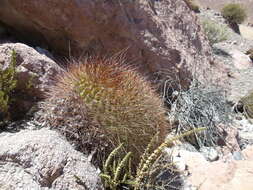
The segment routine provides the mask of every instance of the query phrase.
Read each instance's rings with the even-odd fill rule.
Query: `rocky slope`
[[[225,4],[232,3],[239,3],[243,5],[247,12],[248,16],[248,17],[245,23],[249,22],[247,23],[253,24],[253,11],[252,13],[253,5],[253,0],[232,0],[234,1],[228,0],[196,0],[203,8],[207,8],[208,7],[217,11],[220,11],[222,9]]]
[[[50,47],[60,53],[65,55],[71,53],[72,55],[79,54],[113,55],[125,52],[126,61],[135,64],[141,72],[153,78],[157,72],[165,70],[174,73],[181,73],[182,79],[186,76],[191,77],[194,72],[198,72],[198,76],[211,76],[211,71],[214,66],[210,66],[211,55],[210,48],[199,26],[196,15],[187,7],[183,0],[177,1],[172,0],[160,1],[146,1],[142,0],[138,1],[105,1],[101,0],[75,1],[70,0],[62,1],[51,1],[47,0],[43,1],[23,0],[22,2],[18,0],[2,0],[0,10],[0,21],[1,21],[14,29],[16,34],[23,39],[33,42],[35,41]]]
[[[214,52],[215,61],[223,66],[226,70],[229,77],[225,86],[224,87],[228,92],[229,100],[236,102],[241,98],[249,93],[253,90],[252,86],[253,74],[253,65],[251,59],[244,53],[249,49],[253,48],[253,40],[247,39],[240,35],[236,33],[231,29],[227,26],[228,34],[227,40],[214,44],[213,52]],[[227,25],[226,22],[225,20],[219,12],[213,10],[209,10],[203,9],[199,16],[201,18],[205,18],[213,20],[217,23]]]

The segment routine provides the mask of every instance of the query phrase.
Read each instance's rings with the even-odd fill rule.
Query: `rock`
[[[7,32],[5,27],[0,23],[0,37],[3,38],[6,34]]]
[[[45,43],[58,52],[68,54],[80,54],[113,55],[118,54],[123,51],[127,62],[134,63],[141,72],[151,78],[156,78],[157,72],[168,71],[166,74],[179,73],[182,80],[193,77],[193,73],[204,80],[208,77],[216,77],[217,73],[221,73],[220,69],[208,63],[212,60],[210,47],[204,36],[198,23],[198,19],[194,13],[189,9],[183,0],[177,1],[173,0],[153,1],[112,1],[96,0],[76,1],[68,0],[62,1],[58,0],[52,1],[47,0],[43,1],[25,0],[2,0],[0,10],[0,21],[15,28],[16,34],[36,43]],[[216,75],[210,73],[215,69]]]
[[[81,189],[102,190],[103,188],[99,176],[99,170],[94,167],[90,162],[88,157],[74,150],[71,145],[55,132],[45,128],[40,130],[24,130],[18,133],[6,133],[0,137],[0,142],[1,146],[0,153],[0,187],[8,187],[11,189],[23,190],[24,189],[32,189],[36,190],[43,189],[50,189],[54,190],[67,189],[83,190]],[[81,180],[80,184],[77,180],[75,176]],[[81,183],[85,184],[84,187]]]
[[[246,96],[249,92],[253,90],[252,84],[253,76],[253,66],[252,68],[253,63],[249,62],[249,58],[242,53],[247,51],[253,47],[253,41],[248,39],[243,38],[242,36],[236,33],[231,29],[228,26],[225,19],[221,16],[216,16],[216,11],[212,10],[203,10],[199,15],[200,18],[204,18],[213,20],[219,24],[227,25],[228,35],[227,40],[217,43],[213,45],[214,58],[214,62],[219,65],[220,69],[225,74],[227,74],[228,78],[223,76],[220,77],[225,80],[222,86],[228,96],[228,100],[236,104],[242,97]],[[211,8],[218,4],[224,2],[215,0],[213,0],[217,3],[213,3],[213,1],[207,0],[199,0],[200,2],[205,1],[212,5]],[[246,3],[249,4],[249,2]]]
[[[13,49],[16,53],[16,74],[17,84],[12,98],[15,102],[15,106],[11,105],[9,110],[12,120],[21,119],[25,113],[30,110],[35,103],[43,98],[51,85],[52,85],[54,80],[53,78],[60,70],[59,66],[51,59],[46,56],[41,54],[32,48],[24,44],[18,43],[2,43],[0,46],[0,66],[2,70],[8,68],[11,62],[12,53]]]
[[[221,134],[223,134],[222,138],[221,136],[219,147],[216,147],[217,150],[222,153],[223,157],[224,155],[230,157],[232,152],[240,151],[241,150],[239,145],[238,138],[238,131],[237,127],[230,123],[226,123],[228,124],[221,124],[218,126],[221,131]]]
[[[239,25],[241,35],[246,39],[253,40],[253,27],[252,26],[242,25],[243,24]]]
[[[179,157],[174,157],[173,160],[173,164],[174,162],[175,166],[177,169],[178,170],[181,172],[185,171],[186,169],[186,165],[183,159]]]
[[[245,54],[238,50],[231,50],[229,53],[233,59],[234,65],[237,69],[248,69],[253,67],[253,64],[251,60],[248,55]]]
[[[233,158],[236,160],[243,160],[244,158],[242,153],[238,151],[234,151],[236,152],[233,152]]]
[[[245,159],[253,161],[253,145],[250,145],[248,146],[242,151],[243,155],[245,158]]]
[[[16,52],[17,56],[16,61],[16,66],[18,82],[18,87],[22,89],[26,89],[26,93],[30,94],[36,98],[43,98],[50,85],[53,83],[53,77],[58,73],[60,69],[58,65],[51,59],[46,56],[41,54],[34,49],[24,44],[18,43],[4,43],[0,45],[0,64],[6,69],[11,62],[12,49]],[[25,87],[31,82],[31,87],[28,89]]]
[[[223,190],[252,190],[253,170],[253,161],[252,163],[253,154],[249,155],[251,156],[245,160],[224,162],[220,160],[212,162],[208,162],[200,153],[181,150],[180,153],[181,158],[185,161],[188,170],[190,174],[186,179],[185,183],[186,185],[186,189],[194,189],[196,186],[198,190],[216,189]]]
[[[244,149],[249,143],[249,145],[253,145],[253,127],[252,120],[244,118],[240,119],[242,120],[234,120],[234,126],[237,128],[238,132],[238,140],[241,148]]]
[[[212,147],[202,147],[201,146],[200,151],[208,161],[214,161],[218,160],[219,156],[219,154],[217,150]]]

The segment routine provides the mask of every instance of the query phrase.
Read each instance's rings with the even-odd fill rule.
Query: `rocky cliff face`
[[[178,72],[183,74],[183,77],[191,77],[193,72],[200,72],[199,76],[209,75],[211,67],[210,65],[211,53],[210,48],[203,35],[196,16],[187,6],[183,0],[166,0],[162,1],[140,0],[136,1],[128,0],[122,0],[118,1],[112,0],[57,0],[53,1],[49,0],[40,1],[28,0],[2,0],[0,10],[0,21],[10,26],[17,31],[19,36],[36,43],[44,43],[60,53],[68,53],[71,46],[71,53],[104,55],[114,55],[120,52],[124,51],[128,62],[135,63],[141,72],[152,78],[157,71],[167,70],[173,73]]]

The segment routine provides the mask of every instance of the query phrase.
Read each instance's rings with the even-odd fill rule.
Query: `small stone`
[[[174,156],[173,161],[177,169],[182,172],[186,170],[186,164],[182,158],[180,157],[175,157]]]
[[[237,151],[233,153],[233,158],[236,160],[243,160],[244,158],[241,152]]]
[[[200,151],[203,155],[208,161],[214,161],[218,160],[219,156],[219,155],[217,150],[211,147],[202,147],[201,146]]]

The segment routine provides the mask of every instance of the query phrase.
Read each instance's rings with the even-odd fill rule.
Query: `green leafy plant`
[[[47,113],[43,114],[43,119],[52,127],[58,129],[71,141],[78,146],[79,149],[90,152],[96,149],[95,160],[103,160],[103,154],[106,154],[123,142],[123,148],[125,152],[132,152],[134,160],[137,162],[152,137],[159,131],[156,141],[157,144],[164,140],[166,128],[169,128],[165,118],[165,112],[162,101],[155,92],[151,85],[132,68],[123,64],[121,60],[115,58],[107,59],[101,59],[96,58],[86,60],[82,63],[72,64],[66,72],[58,76],[57,83],[53,86],[48,98],[43,105],[43,110]],[[98,155],[101,159],[97,158]]]
[[[111,190],[115,190],[121,187],[122,186],[131,184],[133,179],[131,168],[131,152],[128,152],[122,159],[118,158],[118,160],[116,157],[123,145],[124,144],[121,144],[111,152],[103,166],[103,173],[100,174],[100,176],[103,180],[105,184],[105,187],[111,189]]]
[[[15,70],[16,64],[16,53],[13,49],[11,57],[11,62],[7,69],[0,69],[0,112],[2,121],[8,120],[9,118],[9,109],[10,103],[14,100],[11,98],[13,98],[12,94],[14,90],[16,87],[17,82],[16,77],[16,68]]]
[[[202,26],[207,37],[209,41],[211,46],[216,43],[224,41],[228,39],[229,32],[228,31],[227,26],[223,24],[219,24],[214,21],[213,21],[209,19],[202,19],[201,22]]]
[[[135,171],[131,169],[131,152],[128,152],[121,160],[117,155],[122,147],[122,144],[113,150],[108,157],[103,165],[102,173],[100,175],[104,182],[106,188],[110,190],[125,189],[132,189],[136,190],[145,189],[167,189],[172,186],[171,184],[175,181],[176,177],[166,179],[165,182],[158,184],[160,174],[168,172],[172,173],[172,171],[176,170],[173,163],[171,162],[168,163],[168,159],[164,162],[160,162],[163,157],[161,156],[165,147],[171,146],[173,142],[178,140],[184,137],[201,131],[206,128],[199,128],[185,133],[170,139],[166,140],[158,146],[155,150],[151,151],[151,148],[154,142],[154,139],[152,139],[142,156],[140,163],[139,161],[138,169]],[[123,156],[120,153],[119,156]]]
[[[239,4],[234,3],[230,3],[230,4],[225,5],[222,10],[221,12],[223,16],[227,21],[228,19],[228,22],[233,23],[240,24],[246,19],[247,15],[245,9]]]
[[[185,0],[185,2],[190,9],[197,13],[201,12],[200,11],[200,8],[199,7],[194,0]]]

